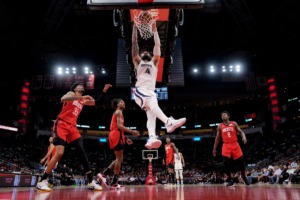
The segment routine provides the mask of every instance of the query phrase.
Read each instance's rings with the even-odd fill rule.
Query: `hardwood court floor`
[[[143,185],[135,186],[127,185],[124,189],[117,191],[113,190],[95,191],[91,191],[86,188],[87,187],[81,186],[55,187],[51,192],[43,192],[37,191],[34,187],[28,188],[17,187],[17,188],[9,187],[11,188],[0,188],[0,200],[77,200],[155,200],[300,200],[300,185],[261,185],[257,184],[252,186],[239,185],[229,188],[222,185],[176,185],[172,186],[156,185]]]

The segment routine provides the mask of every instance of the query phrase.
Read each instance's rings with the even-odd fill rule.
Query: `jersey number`
[[[151,74],[149,68],[147,68],[145,72],[146,73],[148,73],[150,75]]]
[[[229,138],[231,138],[231,136],[230,132],[227,132],[228,139]]]

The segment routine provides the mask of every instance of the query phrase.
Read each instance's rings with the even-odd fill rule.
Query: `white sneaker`
[[[157,136],[153,136],[151,137],[150,137],[145,145],[146,148],[149,149],[156,149],[160,147],[162,143],[161,140],[157,139]]]
[[[106,175],[99,173],[98,172],[97,176],[96,176],[99,181],[100,182],[101,182],[102,187],[106,189],[107,187],[108,189],[108,186],[106,180]]]
[[[167,132],[168,133],[172,133],[176,128],[180,127],[186,122],[186,118],[181,118],[177,120],[172,117],[171,116],[168,120],[166,126],[165,124]]]
[[[88,184],[88,189],[91,190],[102,191],[102,188],[99,184],[98,185],[94,179],[92,182]]]
[[[49,191],[49,193],[52,189],[47,185],[49,184],[47,180],[43,180],[43,181],[37,183],[36,187],[38,190],[45,191]]]

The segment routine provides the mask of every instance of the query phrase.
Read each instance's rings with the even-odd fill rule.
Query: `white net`
[[[141,11],[140,13],[134,16],[134,20],[137,27],[139,31],[142,38],[146,40],[153,36],[152,27],[152,25],[155,21],[155,19],[153,18],[151,13],[147,11]]]

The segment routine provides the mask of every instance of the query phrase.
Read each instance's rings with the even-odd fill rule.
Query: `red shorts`
[[[123,133],[118,130],[112,130],[109,134],[109,141],[110,149],[117,150],[122,150],[125,144],[125,137],[124,133]]]
[[[170,163],[171,164],[174,165],[173,161],[173,157],[167,157],[166,159],[166,163],[165,163],[167,167]]]
[[[76,140],[77,139],[81,137],[81,135],[78,130],[76,126],[62,120],[58,120],[56,126],[56,133],[59,138],[69,143]]]
[[[238,142],[233,142],[235,143],[223,143],[222,150],[222,156],[224,156],[229,158],[233,157],[232,158],[235,160],[241,157],[242,155],[243,157],[243,153]]]

